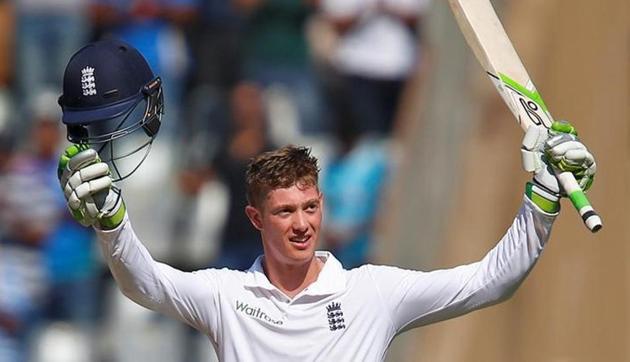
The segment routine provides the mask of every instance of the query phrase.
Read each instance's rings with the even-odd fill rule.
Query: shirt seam
[[[389,310],[386,304],[381,291],[378,284],[372,274],[370,267],[367,267],[367,273],[374,285],[380,301],[382,306],[386,311],[390,325],[390,329],[394,332],[392,333],[390,338],[389,336],[387,345],[391,344],[392,341],[396,334],[396,327],[394,321],[393,315],[393,311]]]

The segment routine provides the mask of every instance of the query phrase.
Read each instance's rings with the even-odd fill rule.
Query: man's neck
[[[303,290],[316,281],[324,265],[324,261],[315,256],[308,263],[300,265],[291,265],[268,262],[268,258],[263,258],[263,267],[266,275],[270,282],[287,296],[293,298]]]

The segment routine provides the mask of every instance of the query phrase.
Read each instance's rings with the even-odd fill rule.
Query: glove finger
[[[62,185],[66,185],[69,179],[74,172],[92,163],[100,161],[98,154],[95,150],[89,148],[75,154],[68,159],[67,160],[68,156],[74,154],[68,152],[68,149],[73,148],[71,147],[66,150],[66,154],[62,155],[62,160],[60,160],[60,164],[65,162],[65,168],[61,171],[60,180]],[[77,149],[72,149],[73,153],[77,151]]]
[[[587,157],[582,164],[581,167],[582,168],[580,172],[581,176],[587,178],[591,177],[595,174],[597,169],[595,161],[591,158],[592,156],[591,157]]]
[[[109,167],[104,162],[99,162],[88,166],[77,171],[72,174],[65,185],[64,189],[64,193],[67,199],[73,191],[83,183],[97,178],[109,175]]]
[[[81,205],[82,200],[86,199],[86,196],[91,195],[107,190],[111,187],[112,181],[109,176],[105,176],[97,179],[92,180],[88,182],[83,183],[74,189],[68,198],[68,204],[71,209],[78,209]]]
[[[70,158],[67,165],[67,169],[69,169],[73,174],[77,170],[83,168],[88,165],[96,162],[100,160],[98,154],[95,150],[91,149],[87,149],[80,152],[74,156]]]
[[[586,174],[590,176],[595,175],[595,174],[597,170],[596,162],[593,159],[593,162],[588,168],[586,171]]]
[[[87,196],[85,199],[85,211],[87,215],[92,218],[96,218],[99,214],[99,209],[93,199],[92,196]]]
[[[61,173],[68,168],[67,167],[69,160],[80,152],[89,148],[89,146],[85,144],[73,144],[65,149],[63,154],[60,157],[58,165],[58,177],[61,178]]]
[[[548,130],[543,127],[539,127],[533,126],[528,128],[526,133],[522,141],[522,147],[526,150],[530,151],[534,150],[538,150],[540,146],[543,142],[548,136]]]
[[[523,169],[528,172],[535,172],[539,170],[542,166],[539,153],[527,150],[523,148],[521,151],[521,158]]]
[[[103,191],[87,196],[85,199],[85,204],[86,212],[91,218],[97,219],[101,217],[104,213],[108,211],[107,204],[106,206],[108,196],[112,193],[109,191]]]
[[[547,149],[546,152],[549,156],[555,159],[558,159],[565,156],[566,153],[571,150],[586,150],[586,148],[581,142],[577,141],[568,141],[561,143]]]
[[[548,130],[543,127],[532,126],[528,128],[522,141],[521,154],[522,165],[525,171],[530,172],[538,172],[543,166],[541,158],[541,148],[548,136]]]
[[[580,187],[583,191],[587,191],[590,187],[592,185],[593,179],[592,177],[583,177],[578,183]]]
[[[572,149],[565,152],[564,159],[566,163],[574,165],[580,165],[586,168],[590,167],[594,163],[594,159],[592,155],[585,149]]]
[[[548,149],[553,148],[563,143],[564,143],[577,140],[577,137],[570,134],[562,133],[561,134],[557,134],[547,139],[545,143],[545,148]]]
[[[85,182],[78,186],[74,191],[74,192],[79,199],[83,199],[89,195],[93,195],[99,192],[107,190],[111,187],[112,181],[110,177],[107,176]]]
[[[91,217],[85,213],[85,210],[81,209],[77,210],[69,209],[74,219],[82,225],[87,227],[93,225],[95,222],[95,218]]]
[[[67,202],[68,207],[72,210],[80,210],[80,209],[82,202],[77,196],[76,193],[72,192],[70,196],[68,197]]]

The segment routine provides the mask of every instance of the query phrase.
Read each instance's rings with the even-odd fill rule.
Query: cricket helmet
[[[91,43],[77,51],[70,59],[65,70],[63,82],[63,92],[58,101],[62,109],[62,122],[66,125],[68,140],[74,143],[87,144],[98,152],[102,160],[110,165],[115,181],[122,180],[135,172],[148,155],[150,147],[160,128],[164,105],[161,79],[155,76],[147,62],[137,49],[128,44],[118,40],[109,39]]]

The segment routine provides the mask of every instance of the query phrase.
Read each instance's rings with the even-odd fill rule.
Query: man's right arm
[[[126,215],[123,221],[117,228],[110,230],[102,230],[95,227],[103,255],[119,288],[124,295],[138,304],[147,308],[176,318],[207,334],[216,329],[217,319],[217,312],[218,271],[211,269],[194,272],[183,272],[163,263],[154,260],[147,249],[140,241],[134,231],[128,217]]]
[[[112,182],[108,165],[102,162],[96,152],[85,145],[73,145],[66,149],[59,162],[58,176],[72,216],[84,226],[93,226],[99,238],[104,256],[121,291],[135,302],[143,306],[179,319],[208,334],[216,328],[216,304],[219,278],[216,270],[207,270],[191,273],[186,273],[154,260],[146,248],[139,240],[133,230],[127,214],[120,190],[112,186]]]

